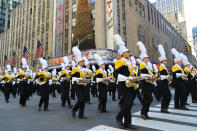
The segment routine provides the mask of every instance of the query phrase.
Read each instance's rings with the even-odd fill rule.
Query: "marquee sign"
[[[101,56],[106,64],[112,64],[114,59],[117,59],[117,52],[113,50],[109,49],[90,49],[88,50],[82,51],[82,56],[87,58],[88,59],[90,64],[95,64],[97,63],[94,58],[94,54],[97,53]],[[49,68],[55,68],[53,67],[57,68],[61,67],[61,63],[63,63],[63,58],[64,56],[60,57],[54,58],[48,60]],[[74,54],[69,54],[71,55],[65,55],[69,60],[71,65],[71,61],[74,60],[75,60],[75,58]]]

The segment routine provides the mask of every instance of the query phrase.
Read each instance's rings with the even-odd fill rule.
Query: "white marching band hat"
[[[42,58],[39,59],[39,60],[42,66],[42,70],[45,70],[43,69],[48,68],[48,64],[46,60]]]
[[[149,57],[147,53],[147,51],[144,45],[141,41],[138,41],[137,43],[137,47],[138,45],[140,52],[141,50],[141,55],[139,56],[142,61],[143,59]]]
[[[125,43],[125,41],[124,43],[120,35],[119,34],[115,34],[117,35],[114,35],[114,40],[116,44],[117,46],[118,44],[119,49],[118,50],[118,54],[121,55],[125,52],[129,52],[130,51],[126,48]]]
[[[75,57],[75,59],[78,65],[79,62],[84,60],[81,54],[81,52],[78,48],[77,46],[76,46],[72,48],[72,52],[74,53]]]
[[[97,62],[99,66],[103,64],[104,64],[104,62],[102,58],[99,54],[95,53],[97,54],[94,54],[94,57]]]
[[[174,59],[175,64],[176,62],[181,61],[180,53],[174,48],[172,49],[171,50],[171,51],[175,58]]]
[[[188,60],[187,56],[186,56],[182,53],[180,53],[180,56],[184,66],[189,65],[187,64],[191,65],[189,61]]]
[[[163,49],[163,45],[159,44],[161,45],[158,45],[158,50],[160,54],[159,60],[160,62],[166,60],[167,60],[164,48]]]

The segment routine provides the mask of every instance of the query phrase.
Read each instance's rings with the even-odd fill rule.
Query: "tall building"
[[[193,27],[192,30],[193,42],[196,54],[197,54],[197,26],[195,27]]]
[[[186,15],[189,15],[185,12],[190,10],[185,10],[187,9],[186,6],[188,3],[185,3],[190,1],[182,0],[157,0],[156,3],[156,7],[161,13],[172,25],[183,38],[188,42],[191,47],[192,54],[196,57],[196,53],[195,53],[193,44],[192,35],[192,30],[189,24],[188,23]]]
[[[190,52],[186,53],[185,49],[186,41],[156,8],[147,0],[89,0],[92,21],[92,25],[94,28],[96,48],[117,50],[117,47],[113,39],[114,34],[120,34],[127,47],[131,52],[132,55],[139,56],[140,53],[136,44],[139,40],[143,42],[152,61],[159,62],[158,57],[159,56],[158,49],[158,45],[161,44],[164,46],[169,62],[169,66],[173,64],[173,57],[170,51],[171,48],[175,48],[180,52],[185,53],[188,57],[192,64],[196,64],[196,61]],[[35,54],[38,39],[40,40],[45,50],[43,56],[50,58],[58,58],[67,54],[71,54],[72,41],[76,18],[77,0],[24,0],[11,14],[10,29],[0,35],[0,51],[1,65],[3,62],[4,55],[7,55],[10,61],[12,58],[12,50],[16,51],[20,59],[25,45],[30,53],[29,64],[35,68],[35,63],[33,63],[33,57]],[[18,62],[18,67],[20,66],[20,62]]]
[[[137,40],[142,40],[147,47],[151,57],[154,61],[158,61],[157,57],[154,52],[157,52],[157,45],[161,43],[165,47],[168,57],[172,59],[172,56],[170,50],[172,47],[177,48],[181,52],[185,52],[186,41],[170,23],[166,19],[148,0],[90,0],[90,4],[92,15],[93,24],[95,33],[95,38],[96,48],[118,49],[117,48],[113,41],[113,35],[117,33],[121,35],[127,46],[131,51],[132,54],[137,55],[139,54],[136,44]],[[66,48],[64,50],[66,54],[71,53],[71,49],[73,34],[75,23],[75,17],[77,5],[77,0],[65,0],[65,13],[66,11],[65,20],[65,26],[64,33],[65,43]],[[188,54],[191,59],[195,58],[188,52]],[[182,27],[182,24],[178,25]],[[173,62],[168,62],[171,64]]]
[[[0,33],[1,33],[7,30],[10,26],[10,12],[20,4],[20,0],[0,0]]]
[[[187,41],[188,41],[187,30],[185,16],[184,4],[184,0],[157,0],[156,5],[156,7],[161,13],[173,26],[183,38]]]
[[[30,54],[29,59],[29,65],[34,66],[33,59],[35,55],[36,50],[37,46],[37,41],[40,40],[44,49],[44,56],[49,57],[54,56],[54,40],[55,30],[54,32],[56,26],[54,20],[54,16],[55,18],[54,12],[57,9],[54,4],[54,0],[24,0],[17,8],[13,9],[13,10],[10,15],[10,28],[6,31],[5,32],[0,34],[0,48],[1,52],[0,56],[1,60],[1,64],[3,63],[4,55],[7,55],[10,61],[12,60],[12,52],[16,50],[16,53],[19,58],[20,59],[24,48],[24,46],[26,46]],[[20,66],[20,61],[19,61],[17,65],[19,68]]]

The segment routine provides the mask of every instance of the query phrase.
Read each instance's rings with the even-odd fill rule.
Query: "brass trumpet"
[[[42,85],[46,84],[48,80],[45,76],[43,76],[43,75],[39,77],[38,80],[39,84]]]
[[[78,85],[87,86],[87,80],[83,79],[84,80],[76,80],[76,84]]]
[[[135,90],[139,88],[139,84],[135,83],[137,80],[141,79],[142,78],[138,77],[134,79],[127,79],[125,82],[125,84],[127,88],[133,87]]]
[[[188,77],[184,75],[185,76],[181,76],[182,80],[187,81],[188,81]]]
[[[157,80],[153,77],[154,78],[148,77],[146,77],[145,80],[145,82],[153,85],[155,80]]]
[[[106,85],[110,85],[109,84],[110,79],[106,78],[108,79],[104,79],[100,82]]]
[[[168,76],[167,79],[168,83],[170,84],[172,82],[173,78],[172,76]]]

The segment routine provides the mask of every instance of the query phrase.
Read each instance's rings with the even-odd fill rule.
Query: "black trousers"
[[[90,102],[90,92],[91,84],[90,83],[86,85],[88,86],[85,87],[85,102]]]
[[[161,109],[168,109],[169,107],[170,102],[171,98],[171,93],[168,85],[168,81],[167,80],[163,80],[161,81],[160,82],[160,86],[159,84],[160,88],[160,94],[162,98],[161,103]]]
[[[62,92],[61,96],[62,100],[62,107],[63,105],[64,107],[67,100],[68,105],[72,105],[71,104],[69,93],[70,86],[70,82],[64,82],[63,84],[62,82],[61,88]]]
[[[4,87],[3,88],[5,100],[7,103],[9,100],[10,94],[12,86],[12,84],[10,83],[6,83]]]
[[[20,86],[19,94],[20,92],[19,104],[23,106],[27,105],[26,104],[26,102],[28,98],[29,93],[29,89],[27,88],[29,88],[27,82],[22,82],[18,85]]]
[[[98,83],[98,89],[99,95],[98,99],[99,103],[98,106],[98,110],[105,111],[106,111],[107,96],[107,85],[106,85],[102,83]]]
[[[95,84],[94,82],[93,85],[91,87],[91,93],[93,97],[98,97],[97,86],[96,82]]]
[[[152,85],[148,83],[147,84],[144,80],[142,81],[141,82],[140,86],[142,86],[142,91],[143,103],[141,111],[141,114],[147,115],[149,111],[150,106],[153,100],[152,94],[153,92],[153,85]]]
[[[133,89],[134,88],[128,88],[125,86],[125,82],[119,82],[119,86],[121,89],[121,97],[122,95],[121,101],[121,105],[120,112],[119,110],[117,117],[116,115],[116,120],[122,122],[123,120],[124,117],[124,123],[122,123],[126,126],[127,126],[131,124],[131,109],[133,104],[134,96],[135,98],[135,93]]]
[[[192,84],[191,90],[192,102],[193,102],[197,101],[197,82],[194,80],[193,79]]]
[[[17,84],[16,84],[12,86],[12,94],[15,98],[16,97],[17,89]]]
[[[72,83],[71,94],[71,99],[75,99],[76,91],[75,87]]]
[[[187,101],[188,97],[192,90],[193,82],[192,80],[188,80],[188,82],[187,80],[185,84],[186,90],[186,96],[185,103],[187,103]]]
[[[41,95],[40,100],[38,105],[40,109],[41,107],[44,102],[44,110],[47,110],[48,108],[49,101],[49,97],[50,89],[48,84],[43,84],[45,85],[41,85],[40,88],[40,97]]]
[[[116,87],[116,83],[114,82],[110,82],[109,87],[112,94],[112,100],[115,100]]]
[[[184,107],[185,107],[187,96],[187,90],[185,86],[185,81],[181,80],[177,80],[177,82],[176,80],[174,84],[175,90],[175,97],[174,95],[175,108]]]
[[[51,85],[52,97],[56,97],[56,86],[57,88],[56,84],[53,84]]]
[[[75,89],[76,91],[77,101],[73,108],[73,112],[74,110],[75,112],[79,110],[79,117],[80,117],[84,116],[85,102],[85,87],[81,85],[78,85],[74,84]]]
[[[49,95],[47,96],[41,96],[39,103],[38,107],[39,105],[39,108],[41,108],[43,103],[44,103],[44,110],[48,109],[49,99]]]

